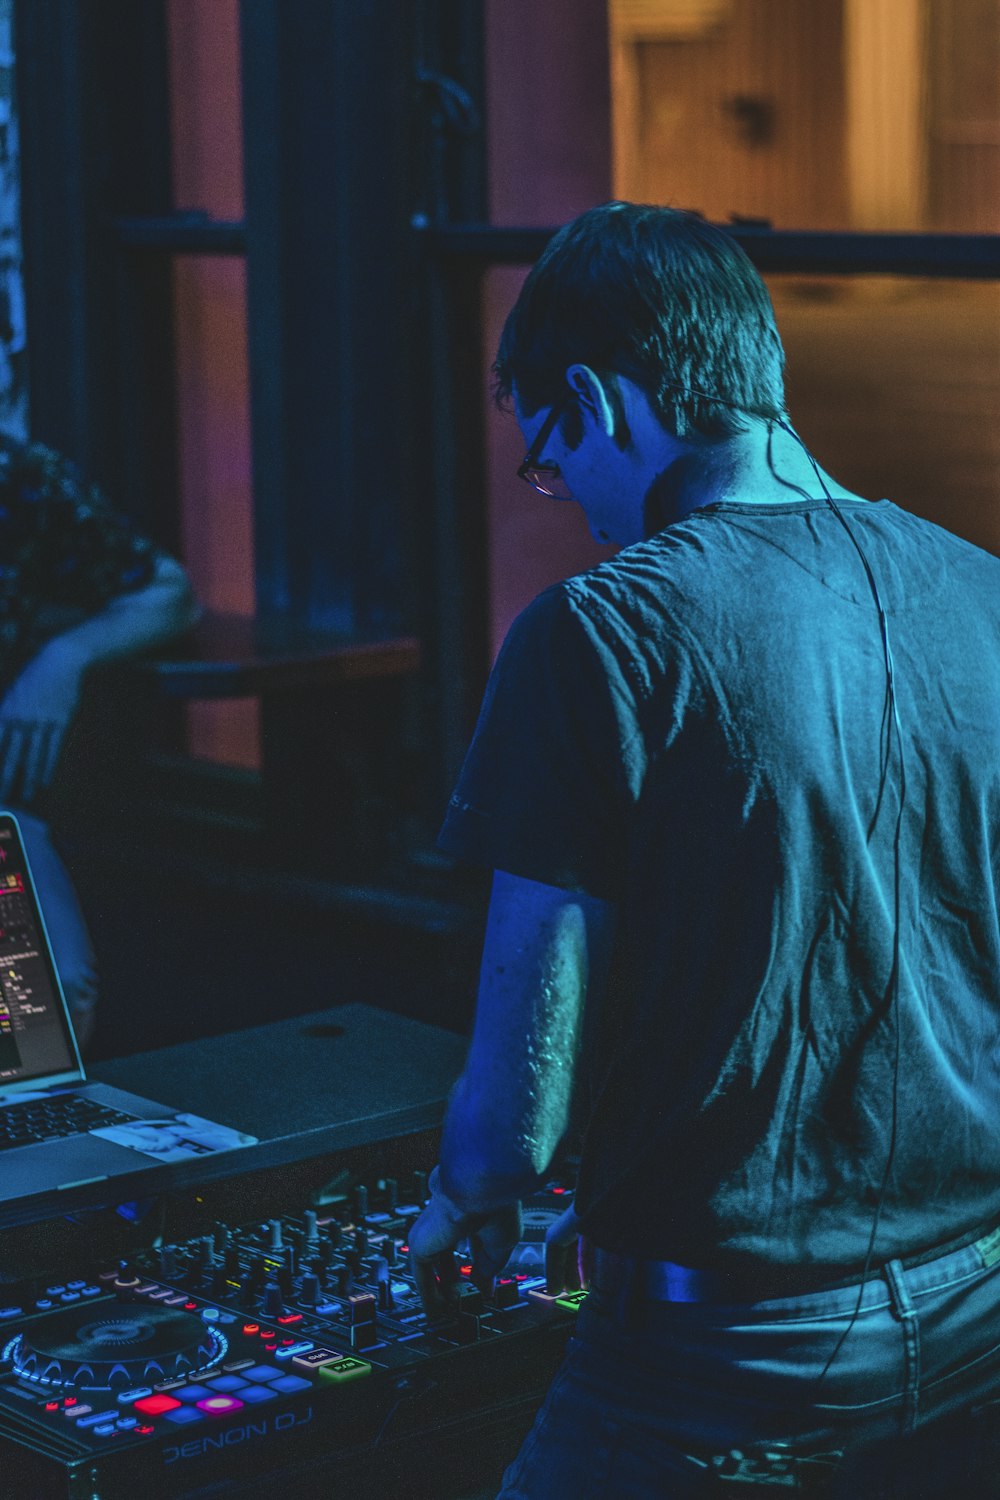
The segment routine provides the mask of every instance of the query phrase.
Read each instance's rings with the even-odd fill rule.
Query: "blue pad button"
[[[283,1374],[282,1370],[278,1367],[263,1364],[252,1367],[241,1372],[244,1378],[253,1382],[267,1382]]]
[[[247,1384],[246,1380],[235,1375],[223,1375],[205,1382],[211,1391],[228,1393],[237,1391]]]
[[[178,1388],[172,1389],[169,1394],[175,1399],[184,1402],[194,1403],[213,1394],[205,1385],[194,1383]]]
[[[188,1406],[180,1406],[162,1414],[165,1419],[179,1425],[185,1425],[205,1419],[205,1414],[196,1408]]]
[[[262,1385],[247,1385],[240,1390],[239,1399],[247,1404],[256,1404],[277,1398],[278,1392],[271,1387]]]
[[[286,1375],[281,1378],[271,1382],[272,1389],[285,1393],[292,1393],[312,1388],[312,1382],[293,1375]]]

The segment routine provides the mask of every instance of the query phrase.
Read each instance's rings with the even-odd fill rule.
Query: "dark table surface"
[[[93,1065],[87,1076],[178,1111],[196,1114],[255,1136],[258,1144],[175,1162],[157,1162],[137,1156],[136,1172],[4,1205],[0,1213],[0,1228],[38,1223],[78,1209],[104,1207],[286,1166],[440,1127],[449,1093],[461,1069],[467,1044],[462,1036],[362,1004],[348,1005]]]

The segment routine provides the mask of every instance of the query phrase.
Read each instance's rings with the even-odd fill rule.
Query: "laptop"
[[[148,1168],[155,1161],[166,1162],[256,1144],[254,1137],[109,1086],[87,1080],[16,818],[0,811],[0,1204],[93,1184]]]

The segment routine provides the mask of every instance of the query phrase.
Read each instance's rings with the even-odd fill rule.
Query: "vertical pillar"
[[[847,156],[851,228],[862,230],[919,230],[925,223],[927,188],[927,113],[926,0],[845,0],[845,68],[847,103]]]

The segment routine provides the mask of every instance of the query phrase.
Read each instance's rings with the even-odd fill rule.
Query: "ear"
[[[566,369],[567,383],[577,399],[582,416],[597,425],[606,436],[612,437],[615,429],[615,418],[604,381],[588,365],[574,364]]]

